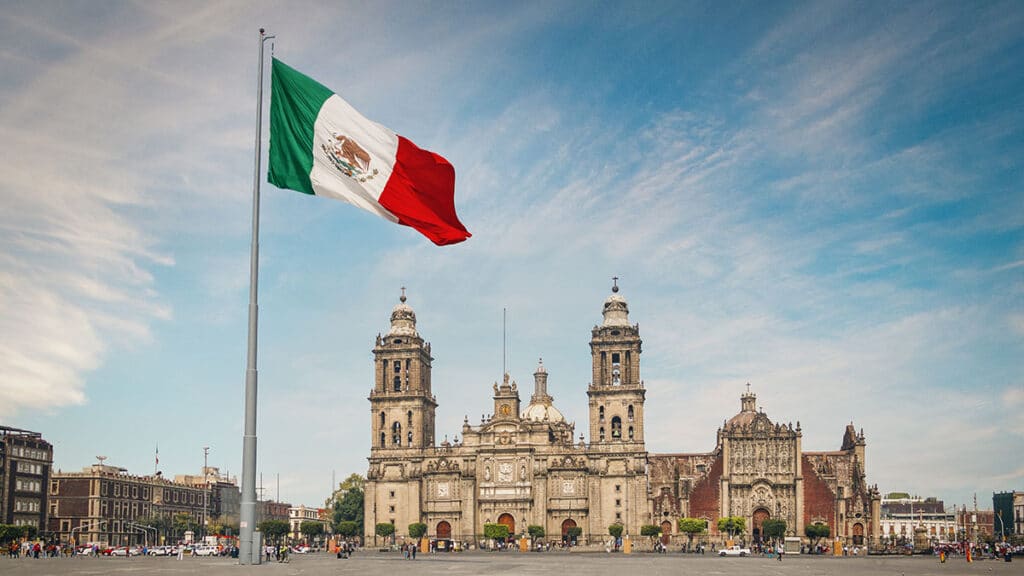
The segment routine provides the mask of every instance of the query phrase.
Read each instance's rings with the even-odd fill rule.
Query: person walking
[[[782,562],[784,553],[785,553],[783,544],[779,544],[777,547],[777,554],[779,562]]]

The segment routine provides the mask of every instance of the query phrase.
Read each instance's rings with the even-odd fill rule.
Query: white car
[[[744,557],[748,556],[752,553],[749,548],[743,548],[739,546],[736,545],[725,548],[718,551],[718,555],[723,557],[728,556],[737,556]]]
[[[216,546],[201,545],[194,548],[193,554],[197,556],[213,556],[218,554],[219,552]]]

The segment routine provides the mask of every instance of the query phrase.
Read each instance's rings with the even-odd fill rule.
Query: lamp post
[[[209,447],[203,447],[204,456],[203,477],[204,494],[203,495],[203,524],[202,529],[204,540],[207,535],[207,526],[208,520],[207,518],[208,502],[210,494],[210,487],[208,477],[208,459]]]

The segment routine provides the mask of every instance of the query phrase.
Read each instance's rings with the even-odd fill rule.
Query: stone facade
[[[534,390],[528,405],[522,409],[518,385],[505,373],[502,382],[493,384],[493,413],[474,426],[465,418],[461,441],[434,443],[436,399],[430,388],[431,349],[417,331],[415,314],[403,295],[391,316],[391,330],[377,339],[374,349],[376,379],[370,395],[373,443],[370,453],[365,498],[366,538],[372,543],[376,523],[393,523],[400,538],[412,522],[426,523],[429,537],[477,540],[486,523],[505,523],[515,535],[524,533],[528,525],[542,525],[550,539],[565,535],[570,527],[582,528],[582,541],[606,540],[609,524],[623,524],[625,534],[639,536],[642,524],[658,524],[671,536],[679,517],[707,518],[712,536],[717,534],[716,519],[729,515],[746,517],[749,537],[758,538],[763,520],[784,518],[791,534],[802,535],[806,523],[829,523],[835,535],[860,544],[878,532],[878,493],[865,483],[864,436],[848,425],[841,449],[833,452],[802,452],[800,426],[776,424],[755,408],[756,396],[748,391],[741,398],[741,411],[719,429],[714,451],[696,454],[648,454],[644,439],[645,388],[640,377],[641,340],[638,325],[630,323],[628,305],[615,286],[603,307],[603,321],[591,332],[592,375],[587,389],[590,443],[575,438],[574,424],[567,423],[547,391],[548,374],[541,361],[534,375]]]

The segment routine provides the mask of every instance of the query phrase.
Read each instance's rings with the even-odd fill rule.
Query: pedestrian
[[[184,554],[184,546],[180,544],[179,544],[177,548],[177,560],[183,560]]]
[[[782,544],[777,545],[777,551],[778,559],[781,563],[782,562],[784,553],[784,548]]]
[[[416,544],[410,544],[411,548],[412,560],[415,560],[418,546],[414,545]]]

